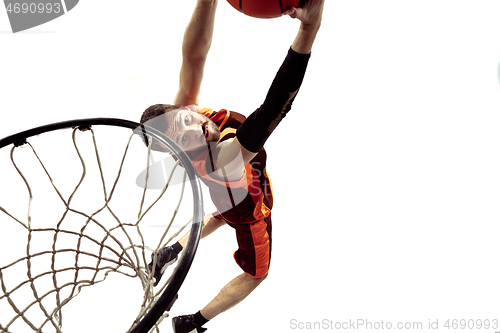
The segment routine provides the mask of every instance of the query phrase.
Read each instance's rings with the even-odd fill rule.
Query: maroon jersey
[[[217,143],[204,151],[195,154],[191,154],[193,164],[202,180],[209,188],[211,198],[218,211],[218,213],[225,221],[236,223],[246,223],[264,219],[270,215],[273,203],[272,185],[266,169],[266,152],[262,148],[252,161],[245,166],[245,174],[237,181],[227,182],[216,177],[213,168],[213,163],[212,150],[218,143],[235,137],[237,128],[241,125],[246,118],[242,115],[236,112],[229,111],[225,109],[217,112],[205,108],[197,111],[209,118],[219,127],[221,134]]]

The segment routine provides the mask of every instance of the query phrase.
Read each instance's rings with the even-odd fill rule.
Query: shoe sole
[[[161,269],[160,273],[163,275],[163,274],[168,267],[169,266],[176,262],[177,260],[178,259],[174,259],[170,261],[165,264],[164,265]]]

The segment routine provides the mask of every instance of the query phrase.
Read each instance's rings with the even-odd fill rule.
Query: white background
[[[500,131],[498,69],[500,58],[499,1],[326,1],[323,25],[316,42],[305,81],[292,110],[266,145],[275,195],[272,269],[267,280],[244,302],[207,324],[210,332],[301,332],[289,323],[294,319],[300,322],[366,320],[374,322],[423,322],[425,328],[431,319],[500,319],[500,245]],[[143,110],[153,103],[172,103],[177,87],[183,33],[195,1],[149,0],[144,1],[84,0],[65,16],[25,32],[11,34],[7,14],[0,10],[0,137],[39,125],[76,118],[112,117],[138,120]],[[227,108],[247,115],[259,106],[298,29],[298,22],[286,17],[270,20],[259,20],[245,17],[220,0],[216,28],[200,97],[200,105],[216,109]],[[231,228],[225,227],[201,242],[198,255],[171,314],[191,314],[202,308],[224,284],[241,272],[231,257],[237,245]],[[99,294],[88,306],[107,295]],[[109,321],[126,321],[122,316]],[[120,299],[118,307],[128,304]]]

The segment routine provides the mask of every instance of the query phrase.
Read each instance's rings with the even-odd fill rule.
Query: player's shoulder
[[[227,124],[227,126],[234,128],[238,128],[246,119],[246,117],[242,114],[238,112],[234,111],[227,111],[230,113],[229,118]]]

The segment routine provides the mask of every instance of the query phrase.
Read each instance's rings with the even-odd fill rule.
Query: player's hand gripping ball
[[[276,18],[284,15],[286,9],[292,7],[299,7],[304,0],[227,0],[234,8],[247,15],[252,17],[259,18]]]

